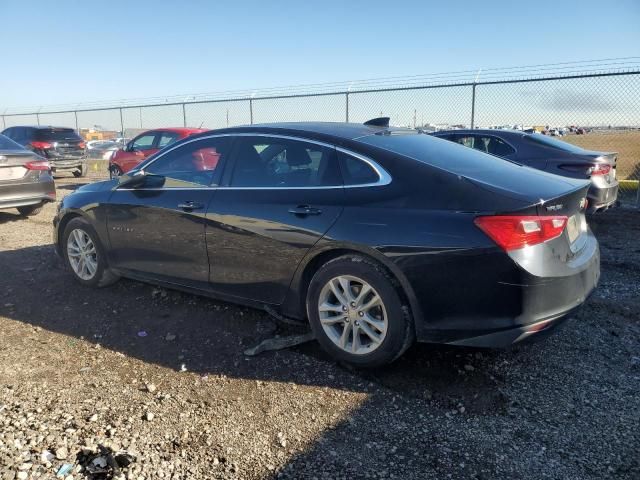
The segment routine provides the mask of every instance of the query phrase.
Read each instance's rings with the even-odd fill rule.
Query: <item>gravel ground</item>
[[[600,239],[603,257],[601,286],[577,315],[550,338],[503,352],[418,345],[392,366],[368,372],[351,371],[333,363],[314,343],[248,358],[242,351],[275,334],[290,334],[264,313],[125,280],[107,289],[93,290],[78,286],[54,256],[51,241],[51,221],[56,205],[50,204],[37,216],[26,220],[9,211],[0,213],[0,479],[54,478],[61,466],[70,464],[69,478],[110,478],[112,474],[89,474],[83,467],[101,445],[105,452],[127,451],[137,458],[115,478],[139,479],[388,478],[560,478],[565,479],[640,478],[640,211],[616,209],[591,218],[591,224]],[[59,181],[59,197],[69,192],[79,182],[65,177]]]

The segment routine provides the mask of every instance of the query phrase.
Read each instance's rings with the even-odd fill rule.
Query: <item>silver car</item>
[[[16,208],[23,216],[28,216],[38,214],[45,203],[55,201],[56,197],[55,186],[49,162],[43,158],[3,135],[0,134],[0,209]]]

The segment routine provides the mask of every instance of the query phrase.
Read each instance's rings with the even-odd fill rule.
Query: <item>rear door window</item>
[[[507,143],[498,137],[492,136],[475,136],[474,141],[474,145],[478,145],[478,149],[487,153],[503,157],[514,154],[516,150]]]
[[[231,186],[242,187],[275,187],[279,188],[296,187],[337,186],[343,185],[336,157],[335,149],[308,142],[267,136],[245,137],[237,137],[235,152],[236,160],[231,182]]]
[[[380,178],[378,174],[370,164],[358,158],[343,152],[338,152],[343,177],[345,185],[359,185],[372,184],[378,182]]]

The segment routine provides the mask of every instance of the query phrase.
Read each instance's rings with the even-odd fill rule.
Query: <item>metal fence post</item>
[[[40,125],[40,121],[39,114],[38,112],[36,113],[37,125]]]
[[[253,124],[253,99],[250,98],[249,100],[250,116],[250,124]]]
[[[348,124],[349,120],[349,92],[346,92],[345,94],[345,98],[346,116],[346,121]]]
[[[6,116],[2,115],[3,129],[7,128],[6,127],[5,117]]]
[[[121,132],[124,139],[125,136],[125,132],[123,120],[123,115],[122,108],[119,108],[119,112],[121,127]]]
[[[185,127],[187,126],[186,115],[185,103],[182,103],[183,121],[183,126]]]
[[[74,111],[75,123],[76,130],[79,134],[79,129],[78,118],[77,111]]]
[[[474,128],[475,118],[475,109],[476,89],[476,83],[473,83],[472,88],[472,95],[471,116],[471,121],[470,128],[472,129]]]

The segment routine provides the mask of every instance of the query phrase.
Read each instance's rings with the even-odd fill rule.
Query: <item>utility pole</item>
[[[226,126],[229,127],[229,109],[227,109],[226,112]]]

